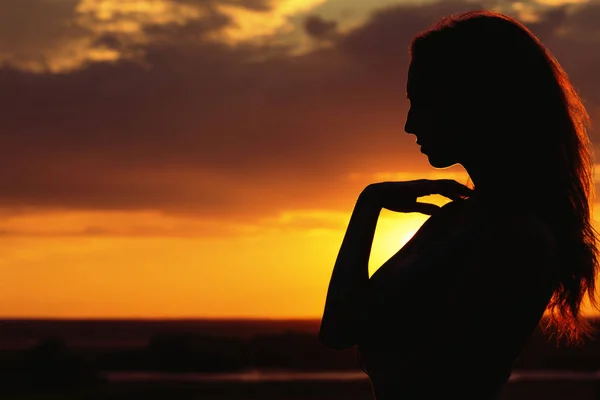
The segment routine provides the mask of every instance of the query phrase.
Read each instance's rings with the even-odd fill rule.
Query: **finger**
[[[434,204],[429,203],[417,202],[410,208],[409,212],[416,212],[428,215],[432,215],[438,211],[439,211],[440,207]]]
[[[421,187],[420,193],[418,193],[418,197],[423,197],[436,194],[444,196],[449,198],[457,196],[456,191],[456,187],[453,183],[459,183],[452,180],[446,179],[429,180],[423,179],[421,182],[420,189]]]
[[[465,185],[455,180],[449,179],[444,179],[446,180],[441,180],[445,185],[446,183],[447,187],[455,189],[455,190],[467,192],[467,193],[472,191],[472,189]]]
[[[470,197],[471,193],[459,192],[450,192],[446,193],[440,193],[441,195],[450,199],[454,201],[463,199],[466,197]]]
[[[442,195],[453,200],[457,200],[463,197],[472,195],[473,191],[474,190],[456,181],[452,180],[444,180],[439,187],[438,194]]]
[[[464,195],[468,195],[472,194],[474,190],[471,188],[461,183],[455,181],[454,184],[456,188],[456,190]]]

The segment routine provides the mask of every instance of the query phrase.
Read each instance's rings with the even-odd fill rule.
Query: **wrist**
[[[378,213],[382,209],[381,202],[375,186],[371,184],[366,187],[360,194],[357,200],[356,206],[359,207],[377,211]]]

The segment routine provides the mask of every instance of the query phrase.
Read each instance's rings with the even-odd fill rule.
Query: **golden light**
[[[307,12],[319,5],[325,2],[325,0],[283,0],[271,2],[269,10],[254,11],[250,9],[241,7],[235,5],[221,4],[217,5],[217,9],[222,13],[228,16],[234,23],[223,32],[225,41],[234,44],[243,41],[252,40],[263,37],[273,35],[279,32],[292,30],[293,28],[289,21],[289,18],[299,13]]]
[[[409,241],[419,228],[429,217],[426,215],[415,213],[395,213],[383,210],[378,223],[373,244],[369,267],[370,274],[374,273],[377,269],[399,250],[405,243]]]

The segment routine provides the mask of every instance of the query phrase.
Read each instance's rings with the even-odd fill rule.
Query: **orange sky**
[[[237,2],[186,0],[66,0],[58,2],[34,1],[0,3],[0,118],[4,125],[0,141],[0,234],[0,317],[320,317],[329,278],[355,198],[363,187],[374,181],[450,177],[466,183],[466,176],[459,166],[439,172],[430,168],[409,135],[402,132],[407,105],[404,90],[409,39],[443,14],[477,7],[472,3],[391,1],[351,2],[344,0],[255,0],[242,7]],[[591,3],[557,1],[499,1],[496,9],[520,17],[552,50],[580,90],[592,117],[600,115],[600,68],[598,12]],[[383,212],[377,230],[370,267],[371,273],[401,246],[428,217]]]

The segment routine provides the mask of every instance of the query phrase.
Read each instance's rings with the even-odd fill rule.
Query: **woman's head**
[[[418,143],[423,142],[427,154],[435,167],[443,167],[458,163],[469,163],[472,159],[504,164],[508,157],[530,158],[542,145],[550,148],[542,153],[548,155],[566,140],[561,136],[552,136],[554,126],[564,124],[565,113],[569,113],[564,92],[567,88],[561,80],[566,77],[553,57],[527,28],[510,17],[487,11],[478,11],[445,18],[429,30],[418,35],[412,43],[407,92],[411,105],[406,126],[407,132],[416,134]],[[575,116],[583,121],[588,118],[581,106],[582,115]]]
[[[411,61],[408,74],[407,95],[411,103],[405,128],[408,133],[414,134],[433,167],[441,168],[461,163],[473,177],[470,168],[484,174],[486,190],[518,200],[524,207],[531,207],[549,223],[558,236],[562,258],[560,283],[550,304],[551,315],[561,333],[575,340],[590,330],[580,315],[581,298],[588,293],[594,305],[594,281],[598,266],[597,237],[591,224],[590,207],[593,190],[592,159],[587,131],[590,121],[584,106],[559,63],[531,31],[513,18],[490,11],[473,11],[444,18],[433,27],[414,38],[410,49]],[[480,184],[474,179],[476,191]]]

